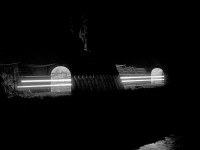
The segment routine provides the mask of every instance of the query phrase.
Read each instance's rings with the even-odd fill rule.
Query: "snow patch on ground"
[[[175,144],[175,139],[169,138],[165,138],[165,140],[158,141],[154,143],[148,144],[140,147],[138,150],[175,150],[174,147],[175,147],[174,142]]]

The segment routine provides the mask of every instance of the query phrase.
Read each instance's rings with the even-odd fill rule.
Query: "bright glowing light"
[[[51,72],[51,81],[60,81],[62,78],[62,81],[71,81],[71,74],[69,69],[64,66],[57,66],[59,67],[55,67]],[[71,86],[68,87],[64,86],[60,87],[62,86],[52,86],[51,88],[51,92],[71,92]],[[51,82],[51,85],[57,85],[61,83],[58,82]]]
[[[142,80],[122,80],[122,82],[139,82],[146,81],[150,81],[155,80],[153,81],[165,80],[163,79],[146,79]]]
[[[48,76],[21,76],[24,77],[31,77],[29,78],[36,77],[50,77]]]
[[[71,81],[71,79],[53,79],[51,80],[23,80],[20,82],[24,83],[35,82],[60,82],[67,81]]]
[[[133,85],[135,84],[127,85],[125,83],[124,87],[132,87],[139,86],[143,86],[146,85],[144,86],[148,85],[152,85],[150,84],[145,84]]]
[[[128,79],[141,78],[163,78],[165,76],[126,76],[124,77],[119,77],[122,79]]]
[[[56,87],[67,86],[71,86],[71,84],[57,84],[55,85],[38,85],[24,86],[17,86],[17,88],[28,88],[41,87],[53,87],[51,86]]]
[[[158,68],[154,68],[151,72],[151,77],[152,75],[151,79],[152,77],[151,84],[158,84],[163,82],[161,81],[156,81],[154,80],[154,76],[157,76],[164,75],[164,73],[162,69]]]

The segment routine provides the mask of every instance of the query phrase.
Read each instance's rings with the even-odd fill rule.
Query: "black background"
[[[181,11],[181,4],[171,3],[146,2],[124,3],[117,2],[113,3],[82,2],[77,4],[76,2],[47,2],[49,3],[39,2],[16,3],[3,4],[2,15],[2,37],[1,54],[12,61],[21,61],[23,57],[24,62],[30,54],[34,62],[34,57],[43,57],[44,62],[55,55],[59,56],[63,56],[63,55],[72,57],[72,54],[78,55],[81,51],[76,47],[77,41],[74,42],[69,30],[69,16],[75,19],[74,23],[78,29],[80,14],[86,13],[88,20],[88,45],[92,52],[106,57],[110,59],[125,60],[131,60],[138,57],[151,56],[156,59],[165,60],[175,58],[180,51],[181,34],[182,26],[180,22],[184,16],[184,12]]]
[[[182,73],[182,63],[184,52],[185,44],[183,40],[184,30],[182,20],[184,20],[185,14],[180,3],[154,2],[132,2],[126,3],[117,2],[113,3],[99,2],[45,2],[31,2],[21,3],[17,2],[13,3],[6,2],[3,6],[1,18],[1,45],[0,53],[1,63],[23,62],[27,62],[43,64],[61,59],[67,63],[69,59],[76,62],[82,59],[87,59],[86,55],[92,56],[103,62],[108,60],[114,63],[123,63],[150,58],[158,60],[166,70],[170,78],[170,83],[167,87],[160,90],[156,89],[152,91],[141,91],[134,93],[127,93],[118,97],[91,97],[83,103],[82,99],[86,99],[89,97],[78,97],[67,102],[62,99],[41,101],[31,101],[25,102],[21,100],[5,102],[7,106],[2,109],[6,119],[13,115],[16,120],[8,122],[10,131],[17,131],[15,138],[20,134],[20,130],[24,132],[23,136],[31,137],[31,142],[33,137],[36,137],[43,141],[43,137],[49,141],[57,142],[54,136],[64,136],[67,134],[74,136],[68,139],[58,138],[62,143],[67,140],[70,145],[78,145],[76,142],[87,145],[88,141],[92,141],[94,146],[100,147],[107,144],[109,145],[108,149],[114,146],[119,148],[125,145],[129,148],[136,147],[147,142],[154,142],[160,138],[171,133],[184,131],[180,128],[184,121],[184,117],[188,118],[185,113],[186,104],[182,98],[184,89],[181,83],[185,77]],[[64,19],[70,17],[75,18],[76,25],[79,26],[78,19],[84,12],[88,18],[88,45],[91,50],[91,54],[83,53],[71,34],[69,30],[69,20]],[[158,119],[162,125],[152,123],[152,118],[158,118],[162,115],[163,119]],[[159,97],[163,98],[162,102],[158,99],[154,99],[155,93]],[[102,146],[100,135],[105,137]],[[17,124],[14,128],[11,124]],[[135,144],[130,140],[136,140]],[[91,138],[84,138],[89,135]],[[44,136],[39,137],[40,133]],[[16,113],[22,111],[22,114]],[[73,122],[68,125],[69,121]],[[119,99],[123,99],[123,103]],[[135,101],[131,101],[132,97]],[[108,138],[112,138],[111,142]],[[38,110],[33,110],[37,107]]]
[[[133,64],[139,60],[141,64],[145,60],[150,59],[158,61],[171,75],[175,77],[176,83],[178,82],[177,78],[180,78],[179,74],[186,65],[182,65],[186,55],[188,61],[190,57],[187,52],[187,45],[188,41],[185,40],[187,23],[186,18],[188,17],[187,10],[183,3],[155,2],[117,2],[113,3],[99,2],[77,2],[71,1],[67,2],[59,1],[57,2],[13,2],[15,3],[7,2],[2,4],[1,23],[1,64],[17,62],[36,64],[43,64],[52,63],[60,61],[67,63],[72,60],[72,63],[81,62],[88,59],[99,60],[99,62],[105,62],[106,60],[112,63],[116,63],[123,64],[128,63]],[[74,38],[70,31],[70,22],[69,17],[73,18],[73,24],[78,31],[80,24],[80,15],[86,14],[88,21],[88,46],[91,51],[90,55],[83,51],[83,46],[80,41]],[[86,57],[88,55],[91,57]]]

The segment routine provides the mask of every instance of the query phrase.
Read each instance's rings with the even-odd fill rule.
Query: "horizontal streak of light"
[[[161,78],[165,76],[126,76],[124,77],[119,77],[122,79],[126,79],[139,78]]]
[[[32,77],[30,78],[35,77],[51,77],[49,76],[21,76],[24,77]]]
[[[137,84],[139,85],[133,84],[128,85],[130,84],[125,84],[122,86],[126,87],[130,87],[141,86],[151,86],[160,85],[164,85],[164,83],[157,83],[153,84],[149,83],[150,84]]]
[[[24,80],[20,81],[23,83],[34,82],[60,82],[67,81],[71,81],[71,79],[55,79],[53,80]]]
[[[132,87],[145,86],[153,86],[153,84],[139,84],[137,85],[123,85],[123,87]],[[164,85],[164,84],[163,83],[163,85]]]
[[[54,87],[67,86],[71,86],[71,84],[56,84],[54,85],[39,85],[25,86],[17,86],[17,88],[26,88],[39,87]]]
[[[148,81],[154,81],[165,80],[163,79],[146,79],[142,80],[122,80],[122,82],[135,82]]]

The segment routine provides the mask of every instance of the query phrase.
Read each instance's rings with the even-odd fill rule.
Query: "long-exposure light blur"
[[[37,85],[23,86],[17,86],[17,88],[30,88],[43,87],[56,87],[67,86],[71,86],[71,84],[57,84],[55,85]]]
[[[128,79],[141,78],[163,78],[165,76],[126,76],[124,77],[119,77],[122,79]]]
[[[146,79],[142,80],[122,80],[122,82],[139,82],[146,81],[150,81],[155,80],[153,81],[165,80],[163,79]]]
[[[37,77],[35,78],[44,77],[50,77],[48,76],[21,76],[23,77],[30,78],[35,77],[33,78]]]
[[[71,81],[71,79],[54,79],[50,80],[23,80],[20,82],[24,83],[35,82],[58,82]]]

